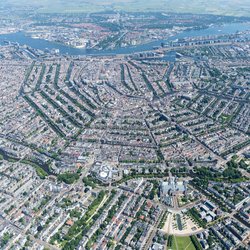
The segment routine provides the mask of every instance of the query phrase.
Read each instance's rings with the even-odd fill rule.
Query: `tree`
[[[79,179],[79,175],[77,173],[73,173],[67,172],[68,173],[59,174],[57,178],[58,178],[59,181],[62,181],[66,183],[67,184],[72,184],[77,180]]]

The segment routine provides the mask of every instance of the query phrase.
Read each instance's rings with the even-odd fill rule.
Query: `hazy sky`
[[[27,5],[31,5],[36,7],[39,12],[91,12],[107,10],[113,9],[114,10],[137,11],[160,11],[177,12],[202,13],[219,14],[243,16],[250,16],[250,0],[180,0],[0,0],[0,5],[2,6],[8,4],[23,7]]]

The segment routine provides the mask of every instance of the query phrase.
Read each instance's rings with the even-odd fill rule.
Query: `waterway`
[[[153,48],[161,45],[161,43],[167,43],[175,40],[184,38],[204,36],[223,35],[234,34],[234,33],[243,31],[250,30],[250,23],[230,23],[222,25],[214,25],[209,27],[205,29],[184,31],[165,40],[159,40],[145,44],[123,48],[119,48],[112,50],[100,50],[87,49],[79,49],[70,47],[60,44],[53,42],[48,41],[41,39],[35,39],[25,35],[25,33],[21,32],[0,35],[0,45],[4,45],[4,41],[8,41],[22,45],[26,45],[32,48],[37,49],[43,50],[48,49],[59,49],[61,54],[66,55],[66,54],[74,56],[81,55],[107,55],[128,54],[152,50]]]

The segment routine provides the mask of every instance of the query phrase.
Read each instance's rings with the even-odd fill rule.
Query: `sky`
[[[0,0],[0,6],[9,5],[22,8],[26,6],[34,6],[38,12],[52,13],[56,13],[93,12],[108,10],[119,10],[135,12],[142,11],[162,11],[166,12],[189,13],[210,14],[214,14],[238,16],[250,16],[250,0],[179,0]]]

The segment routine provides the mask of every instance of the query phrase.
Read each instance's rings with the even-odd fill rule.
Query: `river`
[[[35,49],[45,50],[46,49],[59,49],[61,54],[65,55],[66,54],[75,56],[80,55],[107,55],[128,54],[145,51],[152,50],[154,46],[159,46],[163,43],[165,43],[179,39],[183,38],[203,36],[214,35],[224,35],[233,34],[239,31],[239,32],[243,31],[250,30],[250,23],[229,23],[227,24],[210,26],[210,27],[205,29],[184,31],[180,33],[165,40],[159,40],[145,44],[123,48],[119,48],[112,50],[93,50],[80,49],[74,48],[53,42],[48,41],[41,39],[36,39],[26,36],[25,37],[25,33],[21,32],[0,35],[0,45],[4,45],[4,41],[7,41],[19,43],[21,45],[27,45]]]

